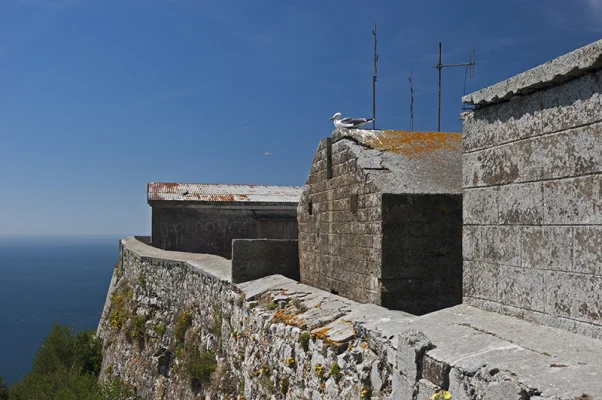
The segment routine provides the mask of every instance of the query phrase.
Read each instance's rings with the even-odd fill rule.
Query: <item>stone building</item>
[[[460,133],[349,130],[334,130],[332,137],[322,139],[316,152],[298,208],[300,270],[301,282],[362,302],[368,302],[419,315],[461,303],[462,256],[461,239],[462,222],[461,167],[462,138]]]
[[[296,210],[302,188],[291,186],[271,186],[249,185],[161,183],[150,182],[147,188],[147,200],[152,209],[152,245],[161,249],[197,253],[205,253],[219,255],[227,258],[231,257],[233,239],[297,239]]]
[[[476,105],[476,110],[463,115],[464,148],[463,152],[464,238],[464,301],[470,305],[602,338],[602,42],[599,41],[463,98],[464,103]]]

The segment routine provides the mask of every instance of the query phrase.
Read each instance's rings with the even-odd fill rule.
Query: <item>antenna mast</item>
[[[375,128],[375,92],[377,77],[377,64],[378,62],[377,47],[376,26],[375,22],[374,27],[372,32],[374,39],[374,72],[372,82],[372,116],[373,120],[372,125],[373,131]]]
[[[443,68],[448,67],[459,67],[461,66],[470,67],[470,79],[474,78],[474,68],[475,64],[474,55],[474,50],[470,50],[470,56],[469,63],[457,64],[442,64],[442,55],[441,51],[442,47],[441,41],[439,44],[438,57],[438,64],[432,67],[438,69],[438,131],[442,130],[440,126],[441,104],[441,72]]]
[[[414,120],[413,109],[414,97],[413,95],[415,91],[413,89],[412,72],[410,71],[409,79],[410,89],[410,131],[414,131]]]

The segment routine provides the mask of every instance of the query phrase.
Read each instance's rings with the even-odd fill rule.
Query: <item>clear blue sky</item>
[[[443,41],[443,62],[466,63],[470,47],[476,49],[476,78],[467,84],[467,92],[473,92],[601,38],[602,0],[419,1],[281,0],[1,0],[0,13],[0,234],[81,235],[113,235],[148,234],[150,227],[150,210],[145,195],[147,181],[303,185],[319,139],[330,134],[333,127],[328,118],[336,111],[355,117],[371,115],[372,25],[377,22],[380,60],[377,88],[377,128],[407,129],[409,118],[408,72],[413,70],[415,89],[415,130],[436,130],[436,43]],[[459,131],[465,69],[444,69],[442,130]]]

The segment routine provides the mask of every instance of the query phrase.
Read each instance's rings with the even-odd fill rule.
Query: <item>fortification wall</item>
[[[591,45],[463,99],[480,105],[475,111],[464,115],[464,155],[463,160],[464,214],[464,301],[470,305],[567,329],[602,338],[602,201],[602,72],[599,68],[602,51],[602,41]]]
[[[461,305],[419,317],[369,304],[361,304],[277,275],[237,285],[230,283],[231,262],[216,256],[165,251],[151,247],[134,238],[121,240],[121,256],[114,273],[98,332],[103,341],[102,379],[115,375],[130,383],[143,399],[328,399],[378,399],[425,400],[444,387],[456,399],[473,400],[486,398],[497,399],[546,400],[573,399],[584,394],[594,395],[602,391],[598,373],[602,368],[602,341]]]

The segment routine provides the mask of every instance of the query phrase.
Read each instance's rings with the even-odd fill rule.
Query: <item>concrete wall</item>
[[[306,187],[302,194],[298,209],[300,266],[301,282],[358,301],[379,304],[381,300],[379,283],[381,259],[381,220],[380,193],[376,192],[374,185],[367,183],[363,171],[357,168],[357,156],[348,148],[349,140],[342,140],[332,144],[332,177],[327,179],[327,160],[328,156],[327,139],[322,139],[315,155],[309,174]],[[354,214],[350,209],[350,197],[353,193],[358,195],[358,210]]]
[[[476,111],[464,115],[463,185],[464,189],[464,299],[466,303],[490,310],[597,336],[602,326],[602,71],[580,71],[587,58],[581,53],[570,53],[565,59],[544,65],[517,77],[467,97],[480,105]],[[510,97],[507,93],[524,91],[530,81],[531,93],[508,102],[496,103],[495,98]],[[597,44],[597,53],[591,56],[594,63],[599,63],[602,44]],[[536,91],[533,87],[549,87]]]
[[[382,194],[383,218],[382,273],[382,306],[419,315],[460,304],[462,300],[462,195],[446,195],[418,194],[396,195]]]
[[[299,281],[299,263],[298,240],[260,239],[234,239],[232,242],[232,283],[241,283],[265,277],[271,275],[282,275],[288,278]]]
[[[207,207],[199,206],[152,203],[152,245],[161,249],[188,252],[214,254],[230,258],[232,251],[232,239],[241,238],[297,239],[297,231],[296,210],[292,207],[281,209],[263,209],[259,207],[255,209],[244,208],[238,209],[232,207],[222,206]]]

